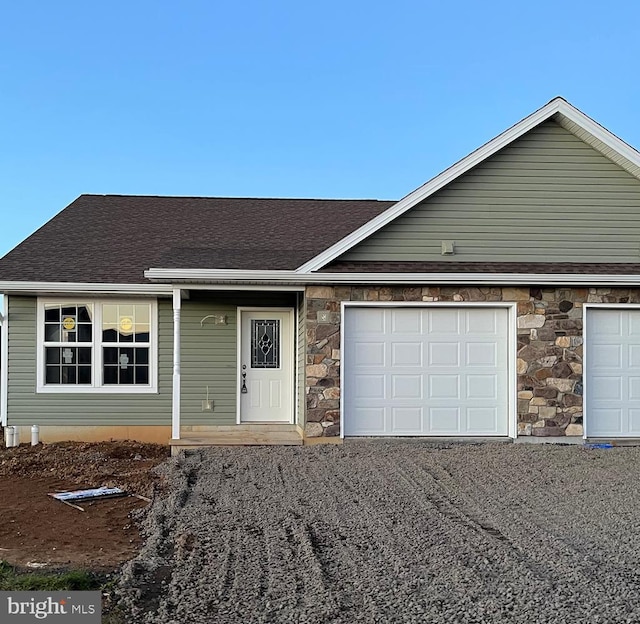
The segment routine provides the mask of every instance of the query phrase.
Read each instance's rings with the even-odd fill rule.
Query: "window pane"
[[[46,324],[45,327],[45,338],[44,338],[46,342],[60,342],[60,324]]]
[[[149,342],[149,327],[146,325],[141,325],[136,327],[135,340],[137,342]]]
[[[56,305],[45,305],[45,322],[55,322],[60,323],[60,307]]]
[[[144,364],[145,365],[149,363],[149,354],[148,356],[149,348],[135,348],[135,361],[136,365]]]
[[[117,329],[114,327],[106,327],[103,331],[103,342],[117,342],[118,336]]]
[[[60,368],[57,366],[46,366],[46,377],[45,382],[48,384],[60,384]]]
[[[92,342],[92,326],[89,324],[79,324],[78,327],[78,342]]]
[[[134,349],[130,348],[119,348],[118,364],[120,365],[121,369],[125,369],[134,364]]]
[[[128,304],[122,305],[122,304],[118,306],[118,311],[120,319],[122,319],[122,317],[126,317],[133,318],[134,314],[134,305]]]
[[[114,365],[118,363],[118,349],[114,347],[113,348],[109,347],[103,349],[103,358],[104,364],[110,365]]]
[[[148,366],[136,366],[135,371],[135,384],[141,384],[148,385],[149,381]]]
[[[62,366],[62,384],[76,384],[76,367],[72,366]]]
[[[68,306],[66,307],[62,307],[62,315],[63,317],[68,316],[76,317],[77,310],[75,306]]]
[[[62,358],[62,362],[67,365],[72,364],[77,364],[77,349],[75,348],[65,347],[61,349]]]
[[[252,352],[251,365],[252,368],[277,369],[280,367],[279,361],[280,347],[280,323],[279,319],[258,320],[251,319],[251,354]]]
[[[49,347],[45,349],[46,357],[46,364],[60,364],[60,348],[56,347]]]
[[[118,306],[113,304],[104,304],[102,310],[103,308],[103,323],[106,327],[108,325],[116,327],[118,321]]]
[[[62,342],[76,342],[77,340],[77,335],[75,331],[67,331],[63,330],[62,335]]]
[[[78,384],[91,384],[91,366],[78,366]]]
[[[78,307],[77,314],[78,322],[83,323],[89,323],[92,321],[91,314],[90,306],[86,305],[82,305]]]
[[[118,380],[118,368],[115,366],[105,366],[103,372],[103,383],[106,385],[112,385],[117,384]]]
[[[132,385],[134,382],[134,370],[135,370],[133,366],[130,366],[124,369],[120,366],[119,373],[119,383],[122,385]]]
[[[150,305],[146,304],[135,305],[135,321],[137,326],[144,324],[148,325],[150,322]]]
[[[119,333],[119,341],[122,342],[128,343],[133,342],[133,332],[129,331],[125,332],[121,330]]]
[[[85,347],[83,348],[78,348],[78,364],[91,364],[91,347]]]

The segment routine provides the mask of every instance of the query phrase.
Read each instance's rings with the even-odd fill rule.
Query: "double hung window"
[[[139,301],[86,300],[81,302],[39,300],[38,308],[38,392],[86,392],[91,391],[114,392],[153,392],[157,389],[155,365],[157,350],[156,325],[156,303]]]

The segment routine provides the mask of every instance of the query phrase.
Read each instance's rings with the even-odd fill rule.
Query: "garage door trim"
[[[582,377],[583,387],[583,438],[595,437],[590,435],[589,431],[590,421],[589,402],[588,398],[590,389],[589,384],[590,384],[589,375],[590,370],[589,336],[589,311],[613,309],[626,310],[640,310],[640,304],[622,303],[583,303],[583,329],[582,333],[583,339],[583,373]],[[604,436],[597,436],[609,438],[618,437],[610,435]]]
[[[340,369],[340,382],[342,393],[340,404],[340,437],[345,438],[345,371],[347,366],[345,344],[345,315],[348,308],[372,308],[376,307],[395,308],[451,308],[458,309],[481,308],[506,309],[508,314],[507,341],[507,380],[508,394],[507,399],[508,421],[508,438],[517,438],[517,376],[515,367],[517,348],[517,302],[415,302],[393,301],[386,302],[356,301],[342,301],[341,306],[341,316],[340,339],[342,359]]]

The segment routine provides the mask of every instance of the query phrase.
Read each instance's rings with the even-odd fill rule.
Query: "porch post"
[[[7,427],[8,415],[7,411],[8,405],[8,312],[8,304],[9,298],[6,294],[2,296],[2,312],[0,312],[0,383],[0,423],[3,427]]]
[[[172,439],[180,439],[180,407],[181,375],[180,330],[181,300],[181,290],[178,288],[173,288],[173,327],[174,331],[173,344],[173,381],[172,404]]]

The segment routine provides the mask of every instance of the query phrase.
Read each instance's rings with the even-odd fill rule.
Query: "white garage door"
[[[504,308],[403,307],[347,307],[345,311],[344,350],[344,434],[351,436],[508,436],[508,310]]]
[[[640,310],[602,309],[588,309],[587,314],[586,388],[587,398],[586,434],[591,437],[640,437]]]

